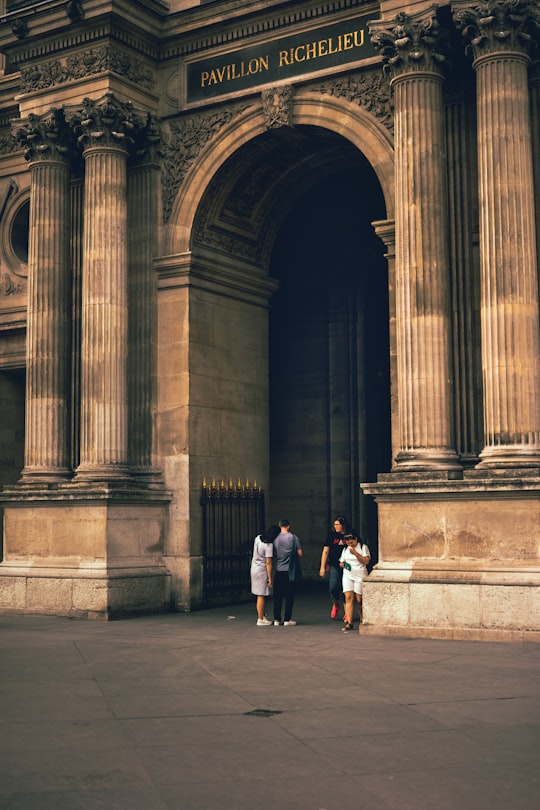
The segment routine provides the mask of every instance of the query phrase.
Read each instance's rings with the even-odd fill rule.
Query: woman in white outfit
[[[356,531],[352,531],[344,537],[347,544],[340,557],[340,565],[343,569],[343,578],[342,585],[345,598],[345,608],[346,624],[342,629],[345,633],[353,630],[353,623],[354,603],[356,599],[361,619],[362,611],[362,586],[363,580],[368,574],[367,568],[370,558],[370,554],[368,546],[361,542]]]
[[[255,538],[251,566],[251,591],[256,596],[257,626],[269,626],[273,623],[266,618],[265,612],[266,598],[269,595],[272,581],[273,542],[280,532],[279,526],[273,525]]]

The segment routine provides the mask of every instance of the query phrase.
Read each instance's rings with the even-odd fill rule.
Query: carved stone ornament
[[[128,152],[132,150],[135,145],[138,132],[145,124],[146,120],[142,118],[140,113],[135,112],[131,103],[119,102],[112,93],[107,93],[99,100],[84,98],[82,109],[67,110],[66,118],[73,126],[78,145],[83,149],[92,146],[121,146]]]
[[[22,143],[15,138],[11,126],[0,129],[0,156],[5,156],[21,150],[23,147]]]
[[[540,8],[537,0],[489,0],[477,3],[456,1],[452,5],[454,21],[476,58],[485,53],[516,51],[530,54],[537,48],[540,41]]]
[[[292,100],[292,86],[281,86],[273,88],[263,89],[261,93],[262,103],[266,126],[268,130],[282,127],[291,126]]]
[[[192,115],[171,122],[162,146],[163,166],[162,180],[163,210],[164,223],[168,221],[170,217],[174,200],[185,176],[203,148],[215,135],[235,117],[249,107],[250,103],[233,105],[223,109]]]
[[[394,116],[393,99],[387,79],[378,71],[368,72],[329,80],[316,87],[310,87],[310,91],[331,95],[357,104],[378,118],[389,131],[393,133],[394,123]]]
[[[392,77],[408,72],[427,71],[440,73],[447,63],[449,44],[446,31],[439,25],[434,9],[430,9],[429,14],[421,13],[412,16],[402,12],[390,24],[386,21],[376,21],[369,24],[371,39],[374,46],[383,56],[383,70]]]
[[[12,135],[19,144],[19,148],[23,147],[25,159],[30,162],[52,158],[68,160],[72,154],[74,145],[72,132],[65,120],[63,111],[53,107],[50,111],[41,115],[30,113],[26,119],[15,119],[12,123]]]
[[[13,33],[18,39],[22,39],[26,37],[28,33],[28,25],[24,18],[17,17],[11,21],[11,29]]]
[[[66,13],[69,18],[72,22],[78,22],[82,20],[84,16],[84,12],[83,10],[82,3],[75,0],[69,0],[66,4]]]
[[[15,282],[9,273],[4,273],[0,280],[0,296],[5,297],[13,295],[22,295],[26,293],[27,287],[26,282],[17,280]]]
[[[156,81],[153,73],[142,60],[133,58],[123,50],[106,45],[97,47],[68,56],[65,62],[54,60],[30,66],[21,70],[21,93],[27,93],[46,88],[59,85],[78,79],[107,72],[112,72],[117,74],[145,89],[150,90],[155,89]]]
[[[161,126],[156,116],[150,113],[140,115],[135,128],[134,133],[133,147],[130,154],[132,161],[141,164],[158,161],[161,155]]]

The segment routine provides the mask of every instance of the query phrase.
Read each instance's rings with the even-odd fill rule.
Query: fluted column
[[[533,178],[535,199],[537,246],[537,257],[540,252],[540,58],[533,65],[532,76],[532,80],[530,85],[531,101],[532,145],[534,174]],[[539,268],[539,277],[540,275],[540,266]]]
[[[128,475],[128,429],[127,376],[128,342],[127,259],[127,149],[133,127],[131,106],[117,102],[108,94],[97,102],[86,99],[83,110],[69,114],[83,150],[85,166],[84,228],[81,318],[81,355],[80,460],[76,479],[101,480],[124,478]]]
[[[26,396],[25,463],[21,478],[22,482],[59,481],[71,475],[70,462],[69,420],[70,388],[71,270],[69,257],[70,233],[70,135],[61,111],[54,109],[42,116],[32,116],[14,123],[14,134],[26,148],[25,157],[30,162],[31,192],[29,242],[29,275],[26,352]]]
[[[453,409],[447,232],[447,196],[445,166],[444,116],[442,98],[443,39],[432,10],[427,14],[409,16],[401,13],[390,27],[386,21],[371,25],[372,39],[383,55],[386,71],[390,73],[395,103],[396,248],[396,328],[400,438],[400,450],[396,459],[397,469],[454,469],[460,465],[453,444]]]
[[[128,287],[129,311],[129,341],[130,353],[128,363],[129,421],[129,456],[132,473],[140,479],[155,477],[157,473],[152,466],[152,425],[153,339],[154,319],[156,303],[155,280],[152,263],[156,253],[158,225],[159,174],[158,148],[160,141],[160,130],[156,121],[150,114],[137,136],[136,158],[130,168],[128,179],[129,282]]]
[[[529,46],[540,30],[539,5],[531,0],[492,0],[470,7],[461,1],[453,4],[454,16],[473,52],[477,83],[478,148],[480,219],[482,359],[484,399],[484,448],[480,456],[482,466],[537,466],[540,462],[540,346],[537,263],[530,114],[528,84]]]
[[[477,174],[476,153],[476,118],[461,88],[456,88],[446,105],[446,118],[449,189],[449,221],[448,225],[453,333],[453,349],[455,396],[455,434],[456,448],[462,464],[467,467],[476,466],[483,445],[480,314],[480,296],[476,180]]]

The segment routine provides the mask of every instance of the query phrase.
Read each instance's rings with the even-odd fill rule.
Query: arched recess
[[[320,127],[342,136],[363,153],[375,172],[382,189],[385,201],[387,220],[393,220],[395,199],[393,139],[386,127],[372,114],[356,104],[334,96],[310,92],[295,94],[292,102],[291,125],[308,125]],[[261,103],[256,103],[224,126],[201,151],[186,177],[173,205],[166,238],[167,252],[171,255],[185,254],[191,249],[193,225],[201,199],[212,179],[221,166],[243,146],[258,136],[267,132],[266,121]]]
[[[204,147],[185,178],[174,204],[165,238],[168,254],[158,261],[158,445],[168,484],[174,495],[166,552],[171,570],[180,573],[192,598],[202,584],[202,557],[199,495],[202,478],[257,480],[267,489],[270,478],[269,358],[268,325],[272,298],[278,286],[270,271],[271,254],[280,229],[303,195],[350,164],[371,174],[383,202],[374,219],[392,220],[394,213],[394,165],[391,133],[370,113],[347,100],[317,93],[297,92],[292,101],[290,126],[268,129],[262,103],[254,103],[222,127]],[[319,534],[306,567],[314,570],[321,539]],[[296,526],[307,534],[311,527]],[[267,519],[280,517],[272,511]]]

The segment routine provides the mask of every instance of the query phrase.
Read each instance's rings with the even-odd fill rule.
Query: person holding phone
[[[346,633],[354,630],[353,623],[354,608],[355,600],[358,605],[360,621],[362,616],[362,586],[364,578],[368,576],[367,565],[370,559],[370,554],[368,546],[362,542],[357,532],[352,529],[344,538],[347,545],[340,557],[340,565],[343,570],[342,584],[345,600],[345,610],[346,622],[342,630]]]

